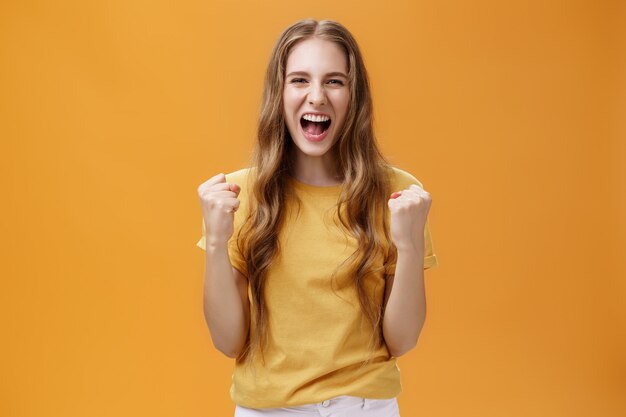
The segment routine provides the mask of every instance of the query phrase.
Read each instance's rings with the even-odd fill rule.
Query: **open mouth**
[[[328,130],[331,124],[331,119],[328,117],[312,117],[309,115],[305,115],[301,117],[300,121],[303,131],[311,135],[318,136]],[[321,119],[328,119],[326,120],[319,120]]]

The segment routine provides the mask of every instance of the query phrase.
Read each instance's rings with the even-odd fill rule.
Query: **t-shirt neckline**
[[[288,177],[289,179],[296,189],[306,191],[310,193],[323,194],[336,194],[340,192],[343,186],[343,182],[342,184],[327,186],[320,186],[308,184],[301,181],[289,175]]]

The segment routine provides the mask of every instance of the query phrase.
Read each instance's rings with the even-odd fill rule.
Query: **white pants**
[[[400,417],[399,410],[396,398],[388,399],[373,399],[351,396],[339,396],[321,402],[284,408],[265,408],[261,409],[247,408],[236,404],[234,417],[290,417],[294,416],[323,417]]]

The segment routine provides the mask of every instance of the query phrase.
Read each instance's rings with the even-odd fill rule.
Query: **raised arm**
[[[240,189],[239,185],[227,183],[224,174],[218,174],[199,186],[198,193],[201,203],[205,228],[205,250],[204,295],[204,313],[214,346],[220,351],[230,358],[236,358],[245,344],[249,327],[249,302],[247,294],[247,280],[245,276],[231,265],[228,253],[228,241],[233,233],[234,213],[241,202],[237,199]]]

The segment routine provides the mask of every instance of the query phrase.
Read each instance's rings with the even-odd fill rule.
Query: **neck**
[[[294,155],[294,165],[291,175],[297,180],[307,184],[318,186],[329,186],[341,184],[342,179],[337,170],[335,160],[330,152],[319,157],[306,155],[299,152]]]

